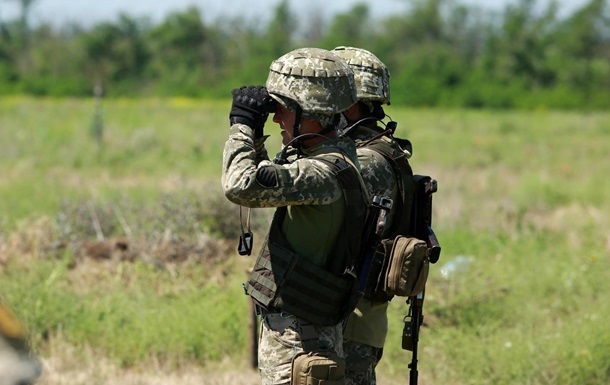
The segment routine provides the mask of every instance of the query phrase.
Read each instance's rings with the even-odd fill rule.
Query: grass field
[[[254,258],[238,256],[234,251],[239,227],[239,210],[223,198],[219,185],[222,150],[227,134],[229,101],[204,101],[184,99],[142,100],[109,100],[104,103],[103,144],[92,137],[93,100],[0,99],[0,293],[29,329],[32,346],[46,364],[41,384],[256,384],[258,377],[248,366],[248,303],[240,284]],[[440,262],[432,267],[424,306],[425,322],[420,341],[420,384],[610,384],[610,235],[610,112],[416,110],[390,106],[386,111],[399,123],[398,135],[414,142],[413,169],[438,179],[439,191],[435,196],[433,225],[443,247]],[[379,370],[380,384],[407,383],[410,354],[400,349],[404,301],[395,298],[390,307],[390,332]],[[253,211],[256,249],[269,221],[269,210]],[[270,154],[280,149],[277,126],[270,122]]]

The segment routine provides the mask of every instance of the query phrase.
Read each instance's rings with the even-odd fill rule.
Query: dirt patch
[[[86,241],[64,246],[73,248],[75,259],[75,263],[87,259],[98,261],[132,262],[136,260],[158,264],[180,263],[188,261],[202,262],[209,261],[231,253],[234,245],[228,240],[216,239],[202,233],[198,240],[182,240],[177,238],[167,237],[152,240],[146,239],[120,237],[97,241]]]

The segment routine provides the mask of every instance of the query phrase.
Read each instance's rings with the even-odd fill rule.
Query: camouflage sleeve
[[[262,207],[276,207],[292,205],[329,204],[340,198],[342,194],[338,181],[328,166],[321,162],[306,158],[299,159],[289,164],[279,165],[261,157],[262,149],[258,149],[254,142],[252,131],[249,127],[239,124],[232,126],[230,136],[225,145],[223,156],[223,166],[222,181],[224,193],[229,200],[242,206],[255,208]],[[258,175],[266,175],[266,180],[274,183],[262,183]]]
[[[395,200],[398,191],[397,178],[391,165],[382,155],[375,151],[365,148],[358,148],[358,159],[361,166],[361,174],[367,189],[371,197],[375,195],[387,196]]]
[[[377,195],[391,198],[394,203],[394,205],[387,218],[388,223],[393,223],[398,208],[397,203],[399,199],[399,188],[396,175],[392,166],[382,155],[375,151],[365,148],[358,148],[358,157],[361,168],[361,174],[368,192],[371,197]],[[388,237],[392,230],[392,226],[387,226],[383,236]]]

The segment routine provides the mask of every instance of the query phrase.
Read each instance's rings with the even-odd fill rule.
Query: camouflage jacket
[[[276,164],[269,160],[264,145],[265,138],[254,141],[252,128],[241,124],[236,124],[231,127],[230,134],[224,148],[222,182],[225,195],[230,201],[243,206],[254,208],[287,206],[287,213],[282,225],[282,232],[295,252],[320,266],[324,266],[334,247],[342,227],[345,214],[345,206],[341,185],[330,168],[315,157],[342,157],[359,170],[356,150],[353,142],[347,139],[328,140],[310,148],[304,150],[305,157],[298,158],[287,164]],[[273,175],[274,184],[270,186],[262,184],[259,179],[261,169],[268,175]]]

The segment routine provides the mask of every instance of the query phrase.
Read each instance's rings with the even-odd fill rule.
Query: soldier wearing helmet
[[[389,238],[397,229],[401,220],[409,220],[393,215],[400,207],[397,203],[401,200],[399,196],[399,182],[397,171],[383,154],[391,153],[396,158],[401,157],[407,160],[411,155],[410,143],[393,137],[393,127],[389,124],[385,127],[381,127],[377,124],[386,116],[382,106],[390,104],[389,72],[385,64],[369,51],[359,48],[340,46],[331,51],[343,58],[353,70],[357,86],[358,103],[343,112],[348,121],[348,125],[343,134],[356,142],[361,171],[370,196],[378,195],[391,198],[394,205],[388,216],[388,224],[382,238]],[[375,368],[381,358],[388,328],[387,310],[389,298],[383,295],[372,298],[366,296],[359,301],[356,309],[349,318],[344,331],[344,349],[347,364],[346,369],[347,385],[376,384]]]
[[[354,259],[360,248],[360,240],[368,199],[365,187],[361,177],[354,143],[346,138],[339,138],[337,130],[345,120],[341,114],[357,102],[353,72],[341,58],[326,50],[314,48],[303,48],[289,52],[271,63],[266,87],[244,87],[233,90],[233,101],[230,114],[230,135],[224,149],[222,182],[226,197],[234,203],[251,208],[275,207],[276,211],[267,237],[244,288],[256,305],[261,318],[261,331],[258,355],[259,369],[263,385],[296,383],[313,375],[312,381],[344,381],[344,367],[342,347],[342,323],[355,307],[354,293],[357,285],[353,272]],[[299,155],[269,160],[265,144],[264,128],[269,113],[274,113],[273,121],[279,125],[284,149],[297,148]],[[305,366],[317,367],[321,370],[306,370]],[[324,365],[339,369],[327,370]]]

